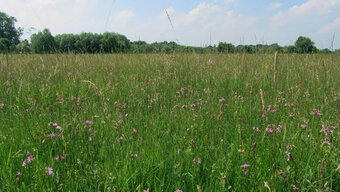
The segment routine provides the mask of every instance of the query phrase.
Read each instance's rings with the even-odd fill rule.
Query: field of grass
[[[62,55],[9,55],[7,60],[5,55],[0,55],[0,191],[200,191],[340,191],[340,132],[339,128],[340,90],[339,84],[340,54],[316,55],[300,55],[294,54],[278,55],[276,62],[273,55],[256,55],[240,54],[224,55],[192,54],[166,55],[156,54],[78,55],[66,54]]]

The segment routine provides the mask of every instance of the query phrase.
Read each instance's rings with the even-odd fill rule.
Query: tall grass
[[[233,54],[229,55],[189,54],[168,55],[154,54],[92,55],[9,55],[8,64],[4,55],[0,55],[0,191],[141,191],[145,190],[156,191],[256,191],[340,191],[339,159],[339,100],[340,96],[339,79],[340,55],[261,55]]]

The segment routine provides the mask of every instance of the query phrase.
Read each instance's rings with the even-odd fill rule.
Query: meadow
[[[340,191],[340,132],[339,127],[340,91],[339,82],[340,54],[225,54],[49,54],[44,55],[28,54],[21,55],[0,55],[0,191],[210,191]]]

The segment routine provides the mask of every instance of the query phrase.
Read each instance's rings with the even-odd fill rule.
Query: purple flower
[[[35,160],[35,158],[29,153],[27,153],[27,158],[23,161],[22,165],[23,167]]]
[[[46,167],[45,170],[46,174],[49,175],[53,175],[54,173],[52,168]]]
[[[184,192],[182,190],[178,189],[174,192]]]
[[[62,130],[62,127],[61,126],[57,126],[54,128],[60,131]]]
[[[143,190],[143,192],[149,192],[149,187],[147,190]]]
[[[223,98],[222,98],[218,100],[220,101],[219,102],[221,103],[226,100]]]
[[[16,176],[19,176],[23,174],[21,172],[17,172]]]

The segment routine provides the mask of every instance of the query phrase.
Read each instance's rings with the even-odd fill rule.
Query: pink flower
[[[64,158],[64,157],[60,155],[60,156],[55,157],[55,160],[60,160],[58,159],[63,160]]]
[[[87,120],[86,119],[85,124],[87,124],[92,125],[93,123],[93,121]]]
[[[268,182],[266,180],[264,183],[264,187],[267,188],[269,188]]]
[[[222,98],[218,100],[220,101],[219,102],[221,103],[226,100],[223,98]]]
[[[212,64],[214,63],[214,60],[213,59],[209,59],[209,63]]]
[[[149,192],[149,187],[147,190],[143,190],[143,192]]]
[[[135,137],[135,135],[137,131],[134,127],[132,130],[133,137],[134,135]]]
[[[293,188],[294,192],[295,190],[299,190],[300,189],[295,186],[296,185],[291,184],[293,185],[289,185]]]
[[[266,132],[271,133],[273,133],[273,129],[271,128],[266,128]]]
[[[62,127],[61,126],[57,126],[54,128],[60,131],[62,130]]]
[[[248,171],[244,171],[244,175],[248,175]]]
[[[248,164],[244,164],[239,167],[243,168],[247,168],[251,165]]]
[[[46,167],[45,170],[46,174],[49,175],[53,175],[54,173],[52,168]]]
[[[253,131],[254,130],[258,132],[260,132],[259,128],[257,127],[253,127]]]
[[[73,74],[70,72],[68,72],[67,75],[69,77]]]
[[[184,192],[182,190],[178,189],[174,192]]]
[[[16,176],[19,176],[23,174],[21,172],[17,172]]]
[[[201,164],[201,159],[199,158],[194,158],[193,161],[194,162],[198,163],[196,164]]]
[[[207,94],[211,93],[210,92],[210,88],[204,88],[204,92]]]

